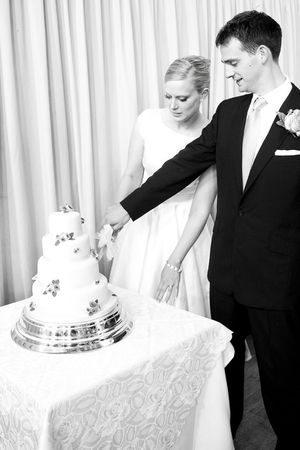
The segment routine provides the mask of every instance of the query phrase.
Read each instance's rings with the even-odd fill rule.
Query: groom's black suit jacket
[[[277,124],[278,118],[275,119],[269,132],[261,147],[253,165],[244,192],[242,188],[242,141],[247,111],[253,94],[236,97],[225,101],[219,105],[211,122],[203,131],[201,136],[189,144],[173,158],[165,163],[148,181],[121,202],[133,221],[179,191],[206,170],[210,166],[216,163],[218,188],[217,215],[213,235],[208,276],[210,281],[218,289],[229,294],[234,293],[240,304],[267,309],[289,309],[300,299],[300,137],[295,137],[289,132]],[[286,114],[289,109],[300,109],[300,90],[293,85],[290,93],[279,110]],[[277,149],[288,150],[299,150],[299,155],[286,152],[280,156],[275,154]]]

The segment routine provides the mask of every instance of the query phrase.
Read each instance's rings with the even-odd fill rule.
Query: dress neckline
[[[162,126],[176,134],[186,138],[191,139],[191,141],[195,138],[199,137],[200,136],[203,129],[206,125],[203,126],[199,132],[196,132],[192,135],[188,135],[174,129],[170,127],[164,122],[163,115],[163,111],[167,110],[165,109],[167,108],[160,108],[159,111],[160,119]]]

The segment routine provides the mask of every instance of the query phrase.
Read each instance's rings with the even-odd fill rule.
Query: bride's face
[[[173,119],[179,122],[187,122],[191,119],[195,117],[199,114],[199,109],[202,95],[195,89],[193,82],[190,78],[182,80],[170,80],[165,83],[165,96],[170,113]]]

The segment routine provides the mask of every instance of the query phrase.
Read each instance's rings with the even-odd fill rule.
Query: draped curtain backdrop
[[[36,272],[37,259],[42,254],[41,239],[46,230],[48,214],[67,202],[80,211],[85,220],[85,229],[94,244],[95,231],[99,230],[106,207],[114,202],[118,183],[127,160],[127,149],[132,126],[138,113],[145,108],[163,106],[163,76],[167,67],[175,58],[191,54],[198,54],[211,57],[211,88],[210,95],[204,106],[204,113],[210,118],[220,100],[238,94],[231,81],[225,80],[224,69],[214,42],[216,34],[222,25],[234,15],[244,10],[255,9],[264,11],[272,16],[281,24],[283,31],[281,66],[290,79],[300,86],[300,68],[296,55],[300,55],[300,0],[40,0],[0,0],[0,134],[1,156],[0,201],[0,304],[10,303],[31,295],[32,278]]]

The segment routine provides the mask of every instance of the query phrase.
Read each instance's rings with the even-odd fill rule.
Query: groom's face
[[[226,67],[226,78],[232,78],[238,87],[240,92],[258,92],[261,73],[262,71],[262,63],[260,58],[259,49],[254,53],[250,53],[243,49],[241,42],[235,38],[231,38],[229,42],[220,46],[221,58]]]

